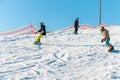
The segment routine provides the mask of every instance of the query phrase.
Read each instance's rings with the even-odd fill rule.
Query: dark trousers
[[[78,28],[79,27],[75,27],[74,35],[75,34],[77,34]]]

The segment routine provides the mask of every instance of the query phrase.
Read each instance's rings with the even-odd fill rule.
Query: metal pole
[[[99,0],[99,27],[101,24],[101,0]]]

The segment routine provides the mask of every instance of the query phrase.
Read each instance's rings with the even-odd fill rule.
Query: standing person
[[[101,42],[105,41],[105,45],[107,46],[108,50],[108,52],[110,52],[115,49],[114,48],[110,43],[110,40],[109,31],[103,27],[102,26],[100,30],[102,34],[102,38]]]
[[[36,41],[33,43],[36,44],[40,43],[40,39],[44,36],[46,36],[46,28],[44,24],[42,23],[44,22],[40,22],[40,27],[42,27],[38,30],[39,31],[35,33],[39,33],[38,34],[36,38]]]
[[[79,20],[78,22],[79,18],[76,18],[74,22],[74,30],[75,28],[74,34],[79,34],[77,33],[79,25]]]

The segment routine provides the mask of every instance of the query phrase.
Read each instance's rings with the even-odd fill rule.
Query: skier
[[[79,34],[77,33],[79,25],[79,20],[78,22],[79,18],[76,18],[74,22],[74,30],[75,28],[74,34]]]
[[[40,22],[40,26],[41,28],[35,33],[39,33],[38,34],[36,38],[36,42],[35,40],[34,44],[40,44],[40,39],[44,36],[46,36],[46,28],[44,24],[42,23],[44,22]]]
[[[101,42],[104,42],[105,40],[105,45],[107,46],[108,50],[108,52],[112,52],[110,51],[114,50],[114,48],[109,42],[110,40],[109,31],[103,27],[102,26],[100,30],[102,34],[102,38]]]

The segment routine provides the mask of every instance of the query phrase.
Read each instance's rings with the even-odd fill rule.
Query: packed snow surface
[[[0,37],[0,80],[120,80],[120,27],[114,26],[116,27],[112,27],[108,28],[110,35],[111,39],[110,42],[115,48],[116,49],[112,52],[107,52],[107,47],[106,49],[105,43],[101,43],[101,34],[98,28],[94,29],[93,28],[89,29],[81,29],[79,30],[77,35],[73,34],[74,30],[70,29],[72,30],[61,31],[51,32],[41,39],[41,45],[34,45],[33,43],[37,35],[35,34],[33,35],[15,36]]]

